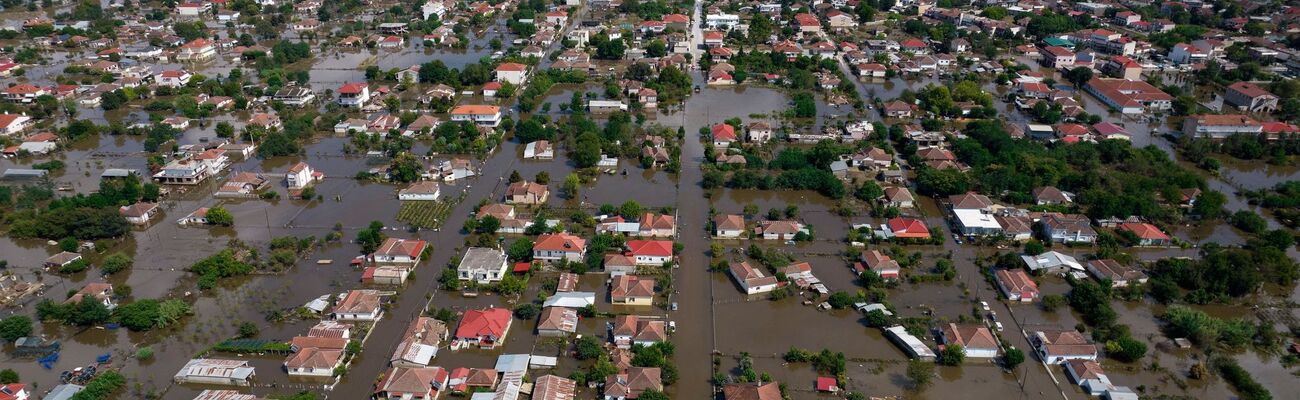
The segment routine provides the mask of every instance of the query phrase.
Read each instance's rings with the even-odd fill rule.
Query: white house
[[[499,126],[502,116],[499,106],[483,105],[460,105],[452,109],[450,117],[451,121],[466,121],[473,122],[481,126],[494,127]]]
[[[31,123],[31,118],[23,114],[0,114],[0,136],[7,136],[22,133]]]
[[[398,199],[404,201],[436,201],[440,195],[440,185],[434,181],[422,181],[413,184],[407,188],[401,189],[398,193]]]
[[[498,281],[507,273],[507,259],[504,252],[499,249],[472,247],[467,250],[457,267],[458,276],[462,280],[473,280],[483,284]]]
[[[746,294],[756,294],[769,292],[776,289],[779,283],[775,276],[768,276],[759,269],[754,268],[747,261],[743,262],[736,262],[730,263],[729,270],[729,274]]]
[[[387,238],[376,250],[371,256],[373,261],[377,263],[400,264],[413,265],[418,264],[427,246],[427,242],[423,240]]]
[[[522,85],[526,80],[528,67],[524,64],[508,62],[509,63],[503,63],[496,68],[496,80],[500,82],[510,83],[516,85]]]
[[[360,107],[366,104],[370,99],[370,92],[366,83],[346,83],[338,89],[338,96],[337,103],[346,107]]]
[[[382,314],[381,304],[379,292],[375,290],[351,290],[337,303],[331,313],[332,317],[336,320],[347,321],[375,321],[379,320]]]
[[[286,183],[289,188],[298,189],[303,188],[315,181],[320,175],[304,162],[300,162],[291,167],[286,175]]]

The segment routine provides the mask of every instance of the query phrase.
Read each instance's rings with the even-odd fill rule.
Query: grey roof
[[[498,249],[475,247],[468,248],[457,268],[458,271],[494,271],[499,269],[506,259],[504,252]]]
[[[116,168],[105,169],[101,174],[101,178],[122,178],[129,177],[133,171],[128,169]]]
[[[556,306],[558,307],[579,308],[595,304],[595,292],[561,292],[550,297],[545,300],[543,306],[548,307]]]
[[[528,370],[527,369],[530,355],[526,354],[503,354],[498,357],[494,369],[499,372],[504,373]]]
[[[60,384],[62,385],[55,386],[46,396],[41,399],[46,400],[67,400],[73,397],[77,393],[84,390],[84,386],[72,384]]]
[[[46,176],[49,171],[38,169],[9,168],[3,172],[3,178],[25,178]]]

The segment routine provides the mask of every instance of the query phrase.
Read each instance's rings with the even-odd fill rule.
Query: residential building
[[[663,391],[660,368],[651,368],[633,367],[627,369],[625,373],[611,375],[606,378],[603,395],[603,400],[631,400],[636,399],[644,392],[648,390]]]
[[[754,143],[764,143],[772,139],[773,134],[773,130],[767,122],[759,121],[758,122],[754,122],[748,125],[747,134],[747,141]]]
[[[920,219],[905,217],[896,217],[888,220],[886,224],[887,232],[892,238],[927,240],[931,238],[930,233],[924,222]]]
[[[1060,205],[1073,203],[1073,194],[1064,192],[1053,186],[1045,186],[1033,189],[1031,192],[1032,197],[1037,205]]]
[[[574,380],[553,375],[545,375],[535,379],[531,400],[575,400],[577,387]]]
[[[371,93],[366,83],[345,83],[337,90],[338,94],[337,102],[342,106],[349,107],[362,107],[370,101],[371,97]]]
[[[457,349],[470,346],[474,346],[484,349],[492,349],[505,342],[513,317],[510,310],[502,308],[488,308],[466,311],[462,317],[459,325],[453,337],[452,348]]]
[[[622,275],[612,279],[610,286],[610,295],[611,303],[626,305],[638,305],[645,306],[652,305],[655,295],[655,280],[651,278],[644,278],[634,275]]]
[[[745,230],[745,222],[743,216],[734,214],[720,214],[715,216],[713,221],[714,225],[714,236],[718,238],[739,238]]]
[[[1124,114],[1139,114],[1164,111],[1171,109],[1173,97],[1145,81],[1103,78],[1093,78],[1085,84],[1084,89],[1099,99],[1111,108]]]
[[[1087,337],[1075,330],[1048,330],[1035,332],[1030,338],[1031,343],[1042,361],[1049,364],[1058,364],[1070,360],[1096,360],[1098,355],[1097,347]]]
[[[1241,81],[1232,84],[1227,87],[1224,96],[1224,104],[1233,106],[1242,111],[1254,113],[1270,113],[1278,109],[1279,97],[1269,92],[1258,85],[1250,82]]]
[[[399,190],[398,195],[398,199],[404,201],[436,201],[440,195],[440,185],[435,181],[421,181],[412,184],[406,188]]]
[[[798,233],[802,232],[806,233],[806,229],[802,223],[792,220],[770,220],[760,222],[755,229],[755,235],[766,240],[793,240]]]
[[[978,236],[993,236],[1002,234],[1003,230],[1001,224],[995,219],[993,214],[987,211],[976,209],[954,209],[952,212],[955,220],[954,223],[956,230],[962,235],[971,237]]]
[[[1251,117],[1243,114],[1221,115],[1214,115],[1206,114],[1189,116],[1183,120],[1183,134],[1193,137],[1221,140],[1233,135],[1260,135],[1263,131],[1263,124]]]
[[[1090,220],[1086,216],[1077,214],[1046,214],[1040,220],[1041,226],[1040,233],[1043,237],[1048,238],[1053,242],[1064,243],[1094,243],[1097,239],[1097,232],[1092,228]]]
[[[1076,60],[1076,56],[1074,52],[1059,46],[1046,46],[1041,53],[1042,57],[1041,61],[1045,66],[1058,69],[1065,68],[1073,68]]]
[[[637,265],[646,266],[661,266],[673,260],[673,242],[668,240],[628,240],[625,245],[628,249],[628,253],[633,257]]]
[[[344,321],[367,321],[369,322],[378,321],[382,315],[380,293],[376,290],[351,290],[345,294],[343,298],[337,303],[331,313],[335,320]]]
[[[451,121],[466,122],[472,122],[480,126],[489,127],[496,127],[500,124],[502,116],[500,107],[488,105],[460,105],[455,107],[451,110],[450,117]]]
[[[284,362],[284,366],[289,376],[318,377],[328,377],[333,376],[335,369],[342,365],[343,349],[325,349],[310,347],[298,351]]]
[[[546,337],[564,337],[575,333],[579,319],[576,309],[564,307],[545,307],[541,312],[537,326],[537,332],[539,336]]]
[[[1031,302],[1039,299],[1039,291],[1037,285],[1023,269],[1000,269],[995,272],[995,280],[1000,291],[1011,301]]]
[[[376,387],[375,397],[384,400],[431,400],[435,399],[448,388],[449,378],[449,372],[441,367],[395,367],[389,369],[383,376],[383,381]]]
[[[499,65],[495,71],[497,81],[508,83],[518,86],[524,84],[527,78],[528,66],[520,63],[507,62]]]
[[[437,354],[438,350],[442,343],[448,339],[449,330],[445,322],[429,317],[420,316],[413,320],[403,335],[403,340],[397,347],[390,359],[390,364],[395,367],[407,367],[414,368],[427,366]]]
[[[427,246],[427,242],[423,240],[391,238],[385,240],[371,255],[371,262],[389,264],[403,264],[413,266],[419,263]]]
[[[289,189],[300,189],[304,188],[318,180],[324,178],[323,174],[315,170],[309,165],[304,162],[299,162],[290,168],[286,175],[286,184]]]
[[[252,380],[255,376],[255,370],[247,360],[205,359],[191,359],[174,375],[173,382],[187,384],[195,384],[241,386],[251,386]]]
[[[98,282],[87,284],[66,299],[63,304],[79,304],[85,299],[89,298],[101,303],[110,310],[116,308],[117,304],[114,299],[114,294],[112,285],[108,283]]]
[[[546,262],[566,261],[571,262],[581,262],[585,256],[586,248],[586,241],[580,237],[566,233],[540,235],[533,246],[533,259]]]
[[[314,93],[310,87],[302,86],[286,86],[276,91],[271,100],[293,107],[302,107],[311,103],[315,97]]]
[[[649,346],[668,339],[666,321],[634,315],[618,315],[609,325],[611,341],[619,348],[628,349],[635,345]]]
[[[216,49],[215,45],[211,40],[204,38],[197,38],[181,46],[177,52],[175,57],[177,61],[184,62],[199,62],[208,60],[216,56]]]
[[[24,114],[9,114],[5,113],[0,115],[0,136],[8,136],[22,133],[32,122],[32,119]]]
[[[161,211],[157,203],[152,203],[138,202],[128,206],[123,206],[119,208],[119,212],[129,223],[137,225],[142,225],[149,224],[147,223]]]
[[[458,276],[462,280],[473,280],[481,284],[485,284],[498,281],[507,273],[507,259],[504,252],[499,249],[476,247],[472,247],[467,250],[457,267]]]
[[[889,256],[885,255],[878,250],[874,250],[861,251],[860,260],[866,268],[874,272],[883,279],[898,279],[900,276],[901,268],[898,262]]]
[[[508,204],[516,204],[535,205],[545,203],[549,196],[549,191],[547,186],[527,181],[521,181],[510,184],[505,194],[505,202]]]
[[[741,262],[731,262],[728,271],[731,276],[746,294],[757,294],[769,292],[776,289],[780,284],[776,277],[767,275],[760,269],[752,267],[746,260]]]
[[[1050,251],[1035,255],[1021,255],[1022,260],[1030,271],[1037,272],[1042,271],[1046,273],[1066,273],[1074,271],[1084,271],[1083,266],[1073,257],[1069,255],[1055,251]]]
[[[962,324],[950,323],[942,328],[942,337],[945,344],[950,345],[960,345],[966,357],[977,358],[997,358],[1000,349],[999,342],[988,328],[981,324]]]
[[[1106,280],[1110,281],[1112,287],[1127,287],[1130,283],[1137,284],[1142,284],[1147,282],[1148,276],[1143,272],[1121,264],[1112,259],[1089,260],[1086,265],[1087,271],[1095,278],[1099,280]]]
[[[711,135],[713,143],[715,147],[724,148],[729,147],[731,143],[736,142],[737,138],[734,127],[725,123],[720,123],[712,125],[711,129]]]
[[[723,386],[723,400],[782,400],[784,397],[778,383],[774,382],[759,382],[755,383],[737,383],[727,384]]]
[[[1121,232],[1127,232],[1132,233],[1137,240],[1136,244],[1139,246],[1168,246],[1172,244],[1172,239],[1157,227],[1149,223],[1137,222],[1126,222],[1119,225],[1117,229]]]

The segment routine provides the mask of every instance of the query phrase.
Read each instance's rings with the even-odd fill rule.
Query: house
[[[635,258],[627,254],[612,253],[604,255],[603,266],[605,270],[612,278],[616,278],[621,275],[632,274],[637,271],[637,266]]]
[[[971,237],[984,236],[983,237],[1001,235],[1003,232],[1001,224],[996,220],[995,215],[987,211],[978,209],[953,209],[952,213],[954,221],[953,222],[955,230],[965,236]]]
[[[349,107],[362,107],[371,100],[371,93],[366,83],[345,83],[337,90],[338,94],[337,103],[342,106]]]
[[[805,226],[800,222],[792,220],[769,220],[760,222],[754,230],[754,234],[766,240],[793,240],[798,233],[802,232],[807,233]]]
[[[729,274],[746,294],[756,294],[769,292],[778,288],[779,282],[775,276],[769,276],[759,269],[753,267],[746,261],[741,262],[731,262],[729,265]]]
[[[304,162],[299,162],[290,168],[286,175],[286,183],[288,188],[293,189],[301,189],[318,180],[323,178],[323,174],[316,171],[309,165]]]
[[[110,309],[114,309],[117,305],[114,299],[114,294],[112,285],[108,283],[97,282],[87,284],[66,299],[62,304],[79,304],[85,299],[89,298],[99,302]]]
[[[283,125],[279,116],[273,113],[254,113],[248,120],[246,126],[257,127],[267,130],[273,130],[280,129]]]
[[[1086,265],[1087,271],[1095,278],[1099,280],[1109,280],[1112,287],[1127,287],[1130,283],[1139,284],[1146,283],[1148,279],[1147,275],[1141,271],[1135,269],[1121,264],[1112,259],[1089,260]]]
[[[653,368],[631,367],[624,373],[611,375],[606,378],[603,395],[604,400],[631,400],[636,399],[644,392],[648,390],[663,391],[660,368]]]
[[[574,400],[576,397],[576,381],[570,379],[552,375],[545,375],[535,379],[531,400]]]
[[[674,216],[661,214],[649,213],[643,213],[639,221],[637,235],[647,237],[671,237],[676,235],[676,220]]]
[[[884,329],[884,333],[889,339],[903,350],[910,358],[924,360],[934,360],[937,356],[931,348],[915,336],[907,332],[907,329],[900,325],[896,325]]]
[[[1075,66],[1076,56],[1074,52],[1059,46],[1046,46],[1041,53],[1042,57],[1041,61],[1043,65],[1052,68],[1072,68]]]
[[[480,126],[489,127],[496,127],[500,124],[502,116],[500,107],[488,105],[458,105],[451,110],[450,120],[455,121],[474,122]]]
[[[549,141],[545,140],[539,140],[528,143],[525,147],[524,152],[524,159],[550,160],[554,158],[554,149]]]
[[[747,140],[752,143],[764,143],[772,139],[773,133],[771,126],[767,122],[759,121],[758,122],[754,122],[748,125],[747,134]]]
[[[1092,360],[1072,359],[1064,363],[1065,369],[1072,382],[1076,383],[1088,394],[1092,396],[1100,396],[1106,393],[1108,388],[1113,386],[1101,365]]]
[[[539,336],[546,337],[564,337],[575,333],[579,319],[576,309],[564,307],[545,307],[541,312],[537,326],[537,332]]]
[[[197,38],[181,46],[175,56],[176,60],[180,62],[199,62],[208,60],[216,56],[216,50],[214,42],[205,38]]]
[[[73,252],[62,251],[47,258],[44,263],[44,266],[48,268],[59,269],[82,259],[81,254]]]
[[[202,207],[197,209],[185,217],[178,220],[177,223],[182,226],[193,225],[205,225],[208,223],[206,216],[209,208],[205,207]]]
[[[657,108],[657,90],[650,88],[641,88],[637,94],[637,102],[641,105],[643,109],[653,109]]]
[[[1239,114],[1221,115],[1195,115],[1186,117],[1183,121],[1182,133],[1187,136],[1195,138],[1206,138],[1216,140],[1222,140],[1234,135],[1260,135],[1263,131],[1263,124],[1248,115]]]
[[[473,280],[481,284],[499,281],[506,273],[508,267],[506,254],[499,249],[476,247],[470,247],[466,252],[457,266],[458,277],[462,280]]]
[[[390,238],[385,240],[371,255],[371,260],[376,263],[395,264],[401,264],[413,266],[419,263],[427,246],[427,242],[423,240]]]
[[[981,324],[962,324],[950,323],[942,329],[942,337],[945,344],[950,345],[960,345],[966,357],[977,358],[997,358],[1000,348],[999,343],[988,328]]]
[[[239,386],[250,386],[252,380],[255,376],[255,370],[247,360],[203,359],[191,359],[174,375],[173,381],[177,383],[188,384],[224,385]]]
[[[521,181],[510,184],[505,194],[505,202],[508,204],[515,204],[536,205],[545,203],[549,196],[549,191],[547,186],[527,181]]]
[[[1051,241],[1061,243],[1092,243],[1096,242],[1098,235],[1091,225],[1090,221],[1086,216],[1077,214],[1063,214],[1051,213],[1043,216],[1040,220],[1040,234]]]
[[[625,245],[628,249],[628,253],[633,257],[637,265],[646,266],[661,266],[673,260],[673,242],[666,240],[628,240]]]
[[[1039,298],[1039,291],[1037,285],[1024,270],[1020,269],[1008,270],[1004,269],[1000,269],[995,272],[995,280],[1000,291],[1011,301],[1031,302]]]
[[[711,129],[712,140],[715,147],[725,148],[737,140],[737,136],[735,132],[735,128],[731,125],[724,123],[719,123],[712,126]]]
[[[916,239],[927,240],[931,238],[930,233],[924,222],[920,219],[905,217],[897,217],[887,220],[886,227],[890,235],[895,238],[906,239]]]
[[[900,276],[901,268],[898,262],[889,256],[885,255],[878,250],[869,250],[860,253],[860,260],[865,268],[874,272],[883,279],[898,279]]]
[[[488,308],[466,311],[462,317],[453,338],[452,348],[457,349],[469,346],[476,346],[483,349],[492,349],[505,342],[513,317],[509,309],[499,308]]]
[[[586,241],[580,237],[566,233],[540,235],[533,246],[533,259],[546,262],[564,261],[569,262],[581,262],[586,252]]]
[[[1064,192],[1053,186],[1045,186],[1032,189],[1031,194],[1034,200],[1037,205],[1060,205],[1073,203],[1073,194]]]
[[[404,201],[436,201],[440,195],[440,185],[434,181],[421,181],[412,184],[406,188],[402,189],[398,192],[398,199]]]
[[[32,123],[32,119],[24,114],[9,114],[5,113],[0,115],[0,136],[8,136],[21,133]]]
[[[653,304],[655,293],[655,280],[644,278],[634,275],[622,275],[612,279],[611,282],[610,294],[611,302],[615,304],[648,306]]]
[[[343,321],[367,321],[369,322],[378,321],[382,315],[380,293],[376,290],[351,290],[337,303],[331,313],[334,320]]]
[[[1258,85],[1250,82],[1241,81],[1229,85],[1226,90],[1224,96],[1224,100],[1225,104],[1233,106],[1242,111],[1254,113],[1270,113],[1278,109],[1279,97],[1267,91]]]
[[[48,94],[47,90],[43,88],[29,84],[18,84],[4,89],[3,94],[6,100],[12,102],[25,104],[34,103],[37,97]]]
[[[1026,266],[1029,270],[1034,272],[1043,271],[1046,273],[1066,273],[1074,271],[1084,271],[1083,265],[1078,262],[1075,258],[1069,255],[1055,251],[1050,251],[1034,256],[1028,255],[1022,255],[1021,257]]]
[[[1168,246],[1172,244],[1172,239],[1157,227],[1148,223],[1129,223],[1122,223],[1117,227],[1118,231],[1132,233],[1137,239],[1137,246]]]
[[[778,383],[774,382],[759,382],[755,383],[734,383],[723,385],[723,400],[782,400],[784,397]]]
[[[436,399],[447,388],[450,373],[442,367],[395,367],[389,369],[383,376],[383,381],[376,387],[375,398],[385,400],[429,400]]]
[[[1139,114],[1171,110],[1173,97],[1145,81],[1104,78],[1093,78],[1085,84],[1084,89],[1096,97],[1111,108],[1124,114]]]
[[[714,236],[717,238],[740,238],[745,229],[745,221],[743,216],[734,214],[721,214],[714,216],[713,220],[714,228]]]
[[[497,81],[508,83],[518,86],[526,82],[528,66],[523,64],[510,62],[499,64],[495,71]]]
[[[137,225],[144,225],[149,223],[149,221],[159,213],[161,209],[157,203],[152,203],[138,202],[128,206],[123,206],[119,208],[119,212],[129,223]]]
[[[312,347],[300,350],[285,361],[284,366],[290,376],[315,377],[326,377],[333,376],[335,369],[342,365],[343,357],[343,349],[324,349]]]
[[[293,107],[302,107],[311,103],[315,98],[314,93],[310,87],[302,86],[286,86],[276,91],[271,100]]]
[[[905,208],[910,208],[914,207],[914,197],[906,187],[898,186],[890,186],[883,189],[883,195],[879,200],[881,204],[888,207]]]
[[[1031,344],[1035,347],[1035,351],[1043,362],[1050,364],[1057,364],[1070,360],[1096,360],[1098,355],[1097,347],[1087,337],[1075,330],[1054,330],[1036,331],[1030,338]]]
[[[390,364],[394,367],[408,367],[413,368],[427,366],[436,355],[439,347],[448,337],[448,328],[445,322],[429,317],[421,317],[414,319],[403,335],[403,340],[397,347],[390,359]]]
[[[494,369],[466,368],[454,368],[449,377],[448,384],[449,388],[452,393],[467,394],[473,392],[480,392],[490,396],[497,386],[499,373]]]
[[[892,118],[911,118],[914,110],[914,106],[900,100],[894,100],[884,104],[883,108],[885,113],[885,117]]]
[[[181,87],[189,83],[189,82],[193,75],[188,72],[183,70],[166,70],[155,75],[155,82],[160,86],[176,88]]]
[[[566,292],[559,292],[547,298],[543,302],[543,307],[562,307],[576,309],[580,309],[589,306],[594,306],[596,302],[594,292],[584,292],[568,291]]]
[[[1166,57],[1174,64],[1197,64],[1208,60],[1211,54],[1195,46],[1184,43],[1180,43],[1173,46]]]

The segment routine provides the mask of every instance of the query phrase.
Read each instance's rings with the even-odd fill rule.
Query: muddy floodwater
[[[549,296],[540,283],[556,279],[556,271],[534,271],[528,288],[517,297],[440,290],[437,278],[468,246],[463,226],[481,201],[500,202],[513,172],[530,180],[542,173],[552,177],[545,209],[567,212],[634,200],[649,210],[672,209],[677,217],[678,266],[665,272],[672,286],[655,306],[616,306],[609,303],[609,275],[594,271],[581,277],[576,290],[594,292],[600,316],[580,319],[577,332],[609,341],[608,316],[630,314],[664,318],[675,323],[673,361],[681,378],[665,391],[677,399],[711,398],[717,375],[740,376],[740,357],[748,354],[755,370],[785,384],[792,399],[828,399],[812,386],[820,374],[810,363],[788,363],[781,356],[792,348],[842,353],[846,360],[841,388],[876,396],[900,395],[910,399],[1088,398],[1058,365],[1046,365],[1030,354],[1026,363],[1007,369],[990,359],[969,359],[961,366],[936,366],[929,386],[918,391],[907,375],[908,355],[855,310],[819,307],[828,298],[803,291],[782,299],[743,294],[729,274],[708,268],[714,260],[744,261],[751,245],[807,263],[829,291],[855,294],[864,289],[852,265],[859,250],[843,240],[857,224],[880,226],[887,219],[870,215],[856,199],[833,200],[812,191],[702,188],[706,142],[699,129],[736,117],[746,123],[762,120],[795,132],[815,132],[839,122],[882,120],[876,111],[829,104],[825,96],[816,95],[816,119],[793,120],[783,117],[792,106],[790,90],[758,84],[710,88],[699,71],[689,71],[699,90],[681,104],[666,104],[646,117],[646,125],[684,129],[679,173],[641,167],[638,159],[622,159],[611,173],[595,174],[572,195],[559,195],[559,183],[576,169],[562,140],[552,161],[524,160],[522,143],[508,138],[486,155],[432,154],[432,140],[416,140],[413,151],[426,168],[448,158],[470,158],[478,175],[441,185],[441,198],[453,199],[438,229],[420,229],[398,219],[400,185],[356,178],[357,172],[384,167],[388,160],[349,153],[351,138],[322,132],[305,141],[300,155],[265,158],[236,156],[225,174],[196,186],[170,187],[157,218],[120,239],[105,241],[106,251],[85,253],[93,265],[115,251],[134,258],[132,269],[105,277],[95,268],[77,274],[55,274],[40,268],[45,259],[60,250],[46,241],[0,237],[0,258],[9,262],[5,273],[44,285],[44,291],[4,313],[34,315],[38,300],[61,302],[88,283],[107,282],[132,293],[121,301],[178,297],[192,304],[193,315],[168,328],[141,333],[111,326],[71,327],[51,322],[38,322],[34,334],[61,341],[60,358],[47,370],[33,359],[12,357],[13,344],[5,344],[0,366],[15,369],[37,394],[58,385],[60,372],[90,365],[102,354],[131,381],[118,398],[191,399],[210,386],[174,384],[171,377],[188,360],[237,335],[242,322],[257,326],[256,339],[281,342],[306,333],[319,317],[297,318],[296,309],[319,297],[364,287],[389,291],[383,319],[371,325],[363,348],[340,379],[301,379],[286,373],[283,354],[210,354],[217,358],[247,360],[258,370],[254,386],[238,390],[263,395],[308,391],[339,399],[369,399],[410,321],[431,309],[466,310],[513,306]],[[993,332],[1003,344],[1030,352],[1029,334],[1040,329],[1072,329],[1083,319],[1067,306],[1050,311],[1037,304],[1002,302],[980,265],[990,256],[1020,249],[960,244],[946,236],[942,244],[897,246],[919,260],[906,271],[917,274],[950,259],[956,274],[949,280],[899,282],[882,291],[898,318],[923,321],[921,340],[936,348],[938,328],[957,321],[997,321],[1006,328]],[[1120,321],[1151,349],[1140,363],[1126,364],[1103,357],[1101,362],[1114,384],[1141,389],[1147,394],[1229,399],[1236,392],[1221,379],[1191,380],[1186,373],[1203,355],[1170,345],[1159,317],[1166,307],[1149,299],[1125,301],[1111,301]],[[492,38],[508,44],[518,39],[499,21],[473,36],[465,49],[434,48],[413,39],[400,49],[331,49],[286,69],[310,71],[309,85],[319,94],[349,82],[364,82],[367,66],[399,70],[435,60],[458,69],[494,56]],[[115,167],[145,173],[149,169],[143,136],[102,134],[73,141],[49,156],[0,159],[0,170],[60,159],[66,166],[48,177],[61,196],[97,191],[102,171]],[[320,244],[287,269],[224,280],[214,288],[202,291],[188,266],[239,241],[265,252],[274,237],[323,238],[337,231],[343,240]],[[433,249],[401,288],[363,285],[361,270],[348,264],[362,249],[353,239],[373,221],[384,223],[386,236],[426,240]],[[571,356],[571,341],[537,336],[537,321],[514,318],[504,345],[492,350],[441,350],[432,364],[448,368],[491,368],[502,353],[558,356],[556,368],[529,373],[568,376],[593,364]],[[738,214],[748,207],[783,210],[795,205],[795,217],[815,232],[812,241],[712,240],[709,229],[709,213]],[[1227,194],[1227,210],[1257,210],[1238,193],[1300,178],[1300,168],[1226,159],[1218,175],[1205,174],[1209,188]],[[1209,222],[1170,226],[1170,235],[1190,244],[1183,248],[1124,249],[1139,261],[1197,256],[1201,244],[1245,245],[1249,235],[1225,223]],[[1171,120],[1126,118],[1111,112],[1098,100],[1063,84],[1061,89],[1075,93],[1086,111],[1127,128],[1136,147],[1153,146],[1178,159],[1176,145],[1163,136],[1177,128]],[[1281,355],[1251,349],[1228,353],[1279,399],[1297,389],[1295,367],[1282,366]],[[861,98],[889,100],[931,85],[952,85],[948,78],[925,76],[871,80],[852,79]],[[278,198],[218,199],[211,195],[229,175],[241,172],[263,173]],[[558,107],[577,95],[603,97],[604,86],[595,84],[558,84],[537,101],[537,113],[559,123],[571,113]],[[224,121],[241,130],[251,114],[241,110],[204,119],[182,133],[175,145],[203,144],[217,139],[216,124]],[[286,170],[303,161],[326,177],[315,186],[318,199],[292,200],[283,182]],[[147,122],[151,116],[139,103],[113,111],[84,108],[78,116],[101,124]],[[84,53],[53,51],[48,62],[28,68],[22,82],[50,82]],[[175,222],[202,207],[224,206],[236,220],[231,227],[184,227]],[[903,212],[947,233],[953,231],[939,202],[918,196],[916,208]],[[1271,285],[1250,300],[1280,305],[1294,320],[1300,288]],[[1029,118],[1003,100],[1008,87],[985,83],[1002,118],[1015,124]],[[243,63],[223,57],[206,64],[183,66],[209,76],[227,75]],[[1257,309],[1238,305],[1194,307],[1220,318],[1255,316]],[[1071,285],[1062,277],[1046,276],[1036,280],[1043,295],[1067,295]],[[1057,246],[1053,249],[1085,260],[1097,248]],[[523,236],[501,234],[482,239],[507,245]],[[597,389],[583,387],[578,398],[597,398]],[[501,104],[512,119],[522,117],[513,104]],[[891,249],[888,243],[870,243],[865,249]],[[154,69],[181,68],[180,64],[158,63]],[[460,102],[490,101],[473,94]],[[32,16],[10,12],[5,21]],[[781,143],[774,150],[809,146]],[[136,358],[146,348],[153,357]],[[724,253],[711,254],[715,242]]]

